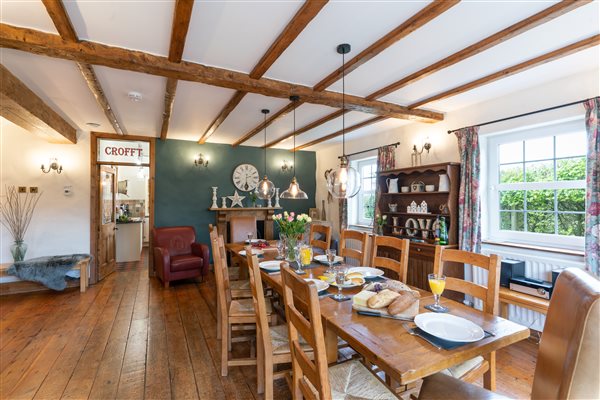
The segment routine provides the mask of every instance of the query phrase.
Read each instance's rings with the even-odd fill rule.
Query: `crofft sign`
[[[139,141],[118,140],[98,139],[98,153],[97,160],[100,162],[118,162],[136,164],[149,164],[149,142]]]

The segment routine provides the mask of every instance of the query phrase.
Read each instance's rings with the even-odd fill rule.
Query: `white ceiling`
[[[386,50],[348,75],[346,79],[346,91],[363,97],[552,5],[555,1],[463,1]],[[335,52],[337,44],[345,42],[352,44],[351,58],[424,7],[428,3],[403,1],[353,2],[330,1],[266,73],[265,77],[312,86],[341,65],[341,56]],[[190,61],[248,73],[302,5],[300,1],[207,1],[195,2],[183,58]],[[386,96],[380,100],[407,105],[600,32],[600,8],[597,0]],[[168,52],[174,6],[174,1],[96,1],[75,0],[64,3],[79,38],[166,56]],[[111,132],[112,128],[91,94],[74,63],[7,49],[0,49],[1,62],[53,108],[79,129],[89,130],[85,122],[101,123],[97,130]],[[119,120],[129,134],[160,136],[166,78],[95,66],[99,80]],[[453,97],[427,104],[423,108],[448,112],[551,81],[581,71],[599,68],[600,50],[595,47]],[[179,81],[168,138],[197,141],[233,94],[232,90]],[[248,94],[208,141],[231,144],[262,121],[261,109],[268,108],[274,113],[287,104],[287,100]],[[41,1],[19,1],[1,0],[0,18],[3,23],[57,33]],[[331,113],[333,108],[305,103],[296,110],[296,124],[298,128]],[[343,122],[338,118],[299,136],[296,144],[306,143],[339,130]],[[292,113],[274,122],[267,130],[267,140],[271,141],[292,131]],[[402,120],[389,119],[353,132],[353,137],[360,137],[410,123]],[[351,112],[346,115],[347,126],[372,118],[369,114]],[[138,103],[131,102],[126,94],[131,91],[141,92],[143,99]],[[257,146],[263,144],[263,135],[259,134],[243,144]],[[291,139],[276,145],[282,148],[291,148]],[[337,82],[328,89],[341,92],[341,82]]]

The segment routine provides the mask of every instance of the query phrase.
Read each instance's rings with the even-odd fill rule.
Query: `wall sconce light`
[[[194,161],[194,165],[197,167],[202,166],[207,167],[209,163],[209,157],[204,155],[201,153],[200,153],[195,157]]]
[[[288,160],[283,160],[281,168],[282,172],[290,172],[292,171],[294,167],[292,163],[287,161]]]
[[[59,164],[57,159],[55,158],[51,158],[49,162],[49,163],[47,171],[46,168],[44,164],[41,165],[41,170],[46,174],[54,170],[59,174],[61,173],[63,169],[62,165]]]
[[[415,143],[413,146],[413,151],[411,155],[411,160],[412,166],[418,166],[422,165],[422,161],[421,156],[424,150],[426,150],[428,154],[432,146],[430,142],[426,141],[426,142],[422,144],[420,151],[417,149],[417,145]],[[429,139],[428,137],[427,140]]]

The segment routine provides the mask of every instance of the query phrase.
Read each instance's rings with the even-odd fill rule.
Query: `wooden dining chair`
[[[394,272],[398,275],[398,279],[403,283],[407,283],[408,261],[410,241],[408,239],[404,239],[388,236],[378,236],[373,237],[373,243],[371,253],[371,267],[376,268],[383,268]],[[394,252],[400,252],[398,259],[387,257],[383,255],[379,255],[378,252],[381,249],[385,250],[388,249]]]
[[[226,271],[227,267],[227,263],[225,253],[220,250],[224,247],[223,237],[220,234],[217,239],[211,241],[213,250],[213,257],[215,268],[215,275],[217,294],[217,299],[220,304],[218,309],[220,314],[221,363],[221,372],[222,376],[227,376],[229,366],[256,365],[256,358],[253,358],[253,351],[254,347],[251,346],[251,353],[249,358],[230,358],[231,344],[235,341],[253,340],[252,337],[243,336],[232,338],[232,331],[235,327],[239,327],[241,331],[249,328],[254,329],[256,322],[256,316],[252,299],[233,299],[229,287],[229,282]],[[274,315],[269,302],[266,306],[266,312],[268,316]]]
[[[455,291],[475,297],[483,302],[483,312],[498,316],[499,305],[500,258],[493,254],[489,256],[455,249],[449,249],[436,245],[434,259],[434,274],[444,274],[444,264],[448,262],[473,265],[487,270],[487,285],[485,286],[461,279],[452,277],[446,277],[445,290]],[[445,370],[444,373],[468,382],[476,381],[482,374],[485,387],[495,392],[496,380],[496,354],[493,352],[483,357],[479,356]]]
[[[345,258],[350,258],[352,259],[361,266],[366,266],[367,260],[367,249],[369,234],[367,233],[354,230],[343,230],[342,233],[340,243],[340,250],[339,255]],[[358,244],[359,248],[349,247],[351,245],[355,245]],[[359,242],[354,244],[348,241],[354,241]]]
[[[326,251],[330,248],[331,242],[332,229],[329,225],[317,224],[313,223],[310,227],[309,238],[309,242],[311,247],[321,249],[324,255]]]
[[[569,268],[559,274],[551,299],[540,343],[533,381],[531,398],[535,400],[582,399],[600,399],[600,386],[598,382],[598,371],[600,348],[600,336],[598,328],[600,324],[600,281],[581,269]],[[462,399],[506,399],[505,397],[443,374],[438,373],[424,379],[418,398],[424,400],[443,399],[447,400]]]
[[[386,386],[383,382],[358,360],[351,360],[328,367],[324,333],[316,284],[303,280],[284,263],[281,266],[285,308],[291,350],[292,364],[292,395],[294,399],[311,399],[328,400],[334,398],[373,399],[398,399],[394,392]],[[312,361],[306,350],[307,347],[313,350],[314,358]],[[305,306],[306,310],[303,314],[297,306],[301,304]],[[307,344],[301,343],[301,337]]]

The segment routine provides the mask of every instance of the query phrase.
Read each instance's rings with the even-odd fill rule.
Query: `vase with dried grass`
[[[10,247],[11,254],[15,262],[24,260],[27,249],[27,245],[24,242],[24,238],[32,218],[35,209],[42,193],[19,193],[15,186],[7,186],[5,189],[5,194],[0,204],[0,213],[1,217],[0,221],[8,230],[13,238],[14,242]]]

